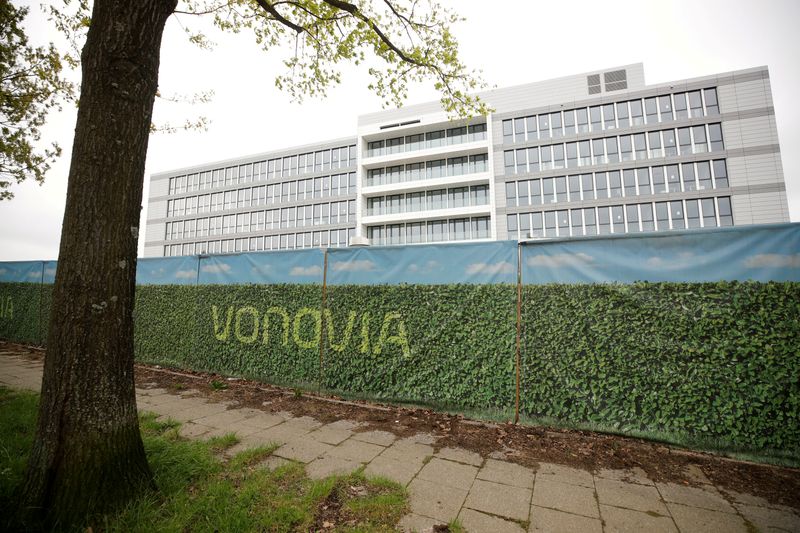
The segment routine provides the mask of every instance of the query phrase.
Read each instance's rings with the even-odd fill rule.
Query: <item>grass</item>
[[[155,414],[147,413],[140,416],[142,437],[159,492],[146,494],[112,515],[87,518],[85,525],[102,531],[149,532],[211,531],[220,532],[261,531],[289,532],[326,529],[347,532],[392,531],[402,516],[408,512],[407,494],[404,488],[386,479],[367,479],[359,472],[345,476],[335,476],[314,482],[306,476],[303,465],[291,462],[271,471],[259,466],[278,446],[272,445],[241,451],[227,461],[221,460],[221,454],[239,442],[235,435],[230,434],[203,441],[188,440],[178,436],[179,423],[172,421],[158,421]],[[38,395],[0,388],[0,509],[12,509],[14,492],[21,482],[35,427]],[[0,520],[0,528],[13,526]]]

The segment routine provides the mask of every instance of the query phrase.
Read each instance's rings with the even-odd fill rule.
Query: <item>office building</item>
[[[358,116],[356,136],[151,175],[144,256],[152,256],[346,246],[354,236],[366,237],[371,246],[456,241],[553,238],[782,222],[790,220],[767,67],[763,67],[646,86],[642,63],[489,91],[480,95],[494,110],[489,116],[450,122],[437,101]]]

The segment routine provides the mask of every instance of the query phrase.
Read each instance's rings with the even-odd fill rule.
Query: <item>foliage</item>
[[[797,348],[800,344],[800,283],[659,283],[624,285],[565,285],[525,286],[523,297],[523,409],[527,414],[580,422],[611,424],[623,432],[635,430],[663,431],[691,436],[720,437],[734,444],[761,449],[767,447],[800,452],[800,359]]]
[[[8,189],[13,181],[19,183],[30,177],[41,184],[52,162],[61,154],[61,149],[56,142],[40,151],[36,146],[41,139],[41,128],[45,123],[48,113],[54,108],[61,110],[62,101],[73,98],[74,86],[62,77],[62,57],[52,43],[47,47],[31,47],[22,24],[28,12],[28,7],[15,7],[12,2],[5,1],[0,4],[0,34],[3,38],[0,42],[0,200],[13,198],[13,193]]]
[[[0,386],[0,509],[12,509],[15,496],[15,490],[21,482],[27,459],[28,451],[32,445],[35,428],[35,422],[38,409],[38,395],[30,392],[15,392]],[[4,513],[0,518],[0,531],[11,530],[10,524],[6,522],[9,518],[9,513]]]
[[[473,92],[486,86],[478,71],[469,69],[458,59],[458,43],[450,28],[462,19],[433,0],[389,0],[365,2],[350,2],[343,0],[182,0],[175,11],[190,42],[204,49],[213,49],[213,42],[203,32],[192,29],[192,17],[212,16],[215,27],[227,33],[251,32],[257,45],[269,52],[275,49],[291,51],[284,61],[286,71],[275,78],[276,86],[298,101],[307,96],[325,96],[329,88],[341,82],[341,64],[366,65],[372,81],[368,87],[383,100],[385,106],[401,106],[407,96],[409,84],[431,80],[440,94],[443,107],[452,117],[466,117],[486,114],[491,110]],[[51,7],[48,14],[73,47],[69,56],[76,64],[84,34],[91,22],[90,4],[87,0],[67,1],[66,9]],[[205,122],[202,118],[196,124],[189,120],[184,127],[205,129]],[[166,131],[175,129],[166,125]]]
[[[42,300],[45,290],[40,283],[1,283],[0,288],[0,304],[2,308],[0,315],[0,338],[12,339],[17,342],[29,344],[43,344],[45,339],[43,327],[47,320],[45,314]]]
[[[751,450],[775,449],[800,454],[800,356],[800,283],[658,283],[623,285],[551,285],[523,287],[522,412],[530,417],[613,429],[630,434],[684,435],[694,442],[713,439]],[[320,285],[209,285],[205,286],[141,286],[137,288],[136,347],[139,361],[255,378],[274,383],[333,390],[351,395],[453,406],[460,409],[508,409],[514,406],[515,287],[507,285],[375,286],[329,286],[327,312],[322,314]],[[398,333],[402,320],[409,350],[388,342],[376,353],[384,323],[389,324],[384,338]],[[287,328],[280,313],[272,312],[266,343],[264,318],[266,309],[285,309]],[[21,324],[37,321],[35,304],[18,316]],[[1,284],[0,291],[34,290],[35,284]],[[257,337],[249,342],[255,315],[261,320]],[[228,308],[232,309],[228,335],[223,338]],[[3,336],[25,335],[27,330],[5,330]],[[323,365],[320,369],[319,337],[324,338]],[[295,332],[294,323],[301,309],[307,310]],[[219,308],[216,323],[212,307]]]
[[[237,442],[231,435],[206,442],[179,438],[175,421],[160,422],[152,412],[140,415],[140,425],[147,454],[160,493],[144,494],[117,513],[86,520],[106,531],[189,531],[196,530],[223,531],[307,531],[313,528],[320,503],[333,497],[342,503],[342,513],[353,525],[354,530],[391,530],[407,510],[407,492],[398,485],[381,479],[367,480],[361,474],[311,481],[305,476],[302,464],[292,463],[272,471],[258,467],[258,463],[268,457],[277,446],[271,445],[239,452],[224,464],[218,457],[219,452]],[[25,392],[13,392],[0,386],[0,507],[13,510],[15,491],[21,482],[27,457],[33,441],[39,395]],[[0,520],[0,529],[14,530],[13,513],[6,513]],[[363,494],[353,494],[346,488],[363,487]]]

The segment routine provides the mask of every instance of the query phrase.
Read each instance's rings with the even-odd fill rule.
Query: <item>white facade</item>
[[[355,137],[155,175],[151,177],[145,256],[346,245],[354,235],[367,237],[372,245],[471,240],[544,238],[789,221],[789,216],[767,68],[763,67],[652,86],[645,85],[642,64],[633,65],[490,91],[480,95],[494,111],[489,116],[450,122],[437,101],[359,116]],[[179,187],[183,180],[196,187]],[[211,179],[218,173],[230,179]]]

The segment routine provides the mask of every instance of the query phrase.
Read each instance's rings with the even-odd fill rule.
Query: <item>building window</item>
[[[730,197],[719,197],[718,200],[718,207],[720,226],[733,226],[733,221]]]
[[[630,204],[625,206],[627,222],[627,229],[628,233],[632,233],[639,232],[639,212],[637,204]]]
[[[709,88],[704,90],[704,95],[706,106],[706,111],[708,116],[717,115],[720,113],[718,104],[716,88]]]
[[[701,199],[701,204],[703,219],[703,227],[713,227],[717,226],[715,206],[714,205],[714,199],[712,198]]]
[[[684,229],[685,225],[683,209],[683,205],[682,201],[678,200],[679,201],[670,201],[670,212],[672,223],[672,229]]]
[[[701,223],[699,207],[699,202],[695,198],[690,200],[686,200],[686,208],[687,228],[697,228],[701,227]]]

